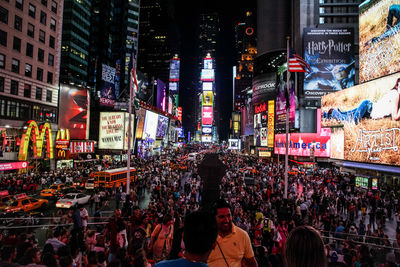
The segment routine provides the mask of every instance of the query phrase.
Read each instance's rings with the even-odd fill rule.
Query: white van
[[[94,179],[89,179],[86,181],[85,188],[85,189],[89,190],[93,190],[95,188],[95,184]]]
[[[197,157],[198,153],[189,153],[188,156],[188,160],[194,161],[195,159],[196,161],[196,155]]]

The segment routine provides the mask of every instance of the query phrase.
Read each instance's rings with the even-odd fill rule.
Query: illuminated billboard
[[[307,98],[319,98],[323,95],[344,89],[354,86],[355,69],[354,50],[354,34],[352,28],[328,28],[324,29],[318,28],[305,28],[303,33],[304,49],[304,60],[310,65],[311,71],[305,75],[304,82],[304,93]]]
[[[294,156],[301,156],[310,157],[313,149],[314,149],[314,157],[330,157],[330,152],[331,142],[330,138],[331,128],[322,128],[320,133],[290,133],[288,137],[289,139],[288,154]],[[275,154],[286,154],[286,134],[275,134],[275,145],[274,149]]]
[[[170,64],[170,73],[169,77],[170,81],[173,80],[179,80],[180,61],[179,59],[178,59],[171,59]]]
[[[166,135],[168,127],[168,117],[162,116],[163,115],[158,115],[158,121],[156,134],[156,138],[162,138]]]
[[[203,62],[204,64],[204,69],[213,69],[212,58],[205,58]]]
[[[212,81],[214,80],[214,69],[202,69],[201,72],[201,80]]]
[[[286,76],[286,66],[278,73],[278,81],[276,97],[276,128],[281,131],[286,128],[286,99],[287,91],[286,93],[287,88],[286,83],[287,83]],[[289,102],[290,106],[289,111],[289,127],[290,129],[294,128],[295,124],[296,110],[296,103],[295,86],[294,79],[294,75],[291,75],[291,79],[289,81]]]
[[[210,135],[202,135],[201,138],[201,142],[212,142],[212,136]]]
[[[76,88],[61,84],[60,87],[59,112],[59,128],[68,129],[70,133],[70,139],[79,139],[81,140],[88,139],[89,133],[89,112],[90,94],[88,94],[88,90],[84,88]]]
[[[155,140],[156,138],[156,134],[158,123],[158,114],[155,113],[150,111],[146,110],[145,122],[144,126],[143,135],[142,139]]]
[[[228,139],[228,145],[229,143],[228,149],[235,150],[240,150],[241,146],[241,144],[240,139]]]
[[[166,89],[166,85],[162,80],[158,79],[157,80],[157,100],[156,107],[160,109],[165,112],[167,107],[167,102]]]
[[[213,109],[214,108],[205,106],[202,111],[202,125],[212,125],[213,119]]]
[[[203,91],[203,92],[202,96],[203,100],[202,102],[203,106],[212,106],[213,104],[213,91]]]
[[[327,127],[331,126],[343,128],[343,148],[344,152],[343,156],[344,160],[400,165],[400,155],[399,151],[400,141],[400,112],[398,106],[399,93],[398,90],[400,78],[400,74],[397,73],[356,86],[348,89],[331,94],[322,97],[322,126]],[[335,129],[338,141],[342,139],[340,131]]]
[[[136,138],[138,139],[142,139],[144,126],[145,120],[146,111],[145,109],[141,109],[137,111],[136,110],[137,121]]]
[[[365,1],[359,5],[359,53],[360,57],[359,62],[359,81],[361,83],[400,71],[400,54],[399,35],[400,25],[398,22],[398,7],[400,1],[396,0],[376,0],[374,1]]]
[[[125,124],[125,112],[100,112],[99,133],[99,149],[117,149],[121,150],[124,148]]]
[[[253,92],[252,95],[252,99],[253,105],[256,105],[266,101],[266,100],[271,99],[275,99],[276,81],[276,73],[274,72],[270,72],[272,73],[267,73],[253,78],[252,84],[252,88]]]
[[[172,93],[170,92],[174,93],[178,91],[178,83],[176,82],[169,82],[169,92]]]
[[[100,100],[100,105],[113,107],[115,102],[115,85],[116,69],[107,65],[103,64],[102,65],[102,76],[101,76],[103,84],[102,86]]]
[[[212,127],[202,127],[202,133],[205,134],[211,134],[212,132]]]
[[[202,85],[203,89],[201,90],[206,91],[212,91],[213,89],[213,82],[203,82]]]

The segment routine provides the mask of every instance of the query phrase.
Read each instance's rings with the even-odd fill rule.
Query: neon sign
[[[50,159],[54,159],[52,133],[50,124],[47,122],[40,126],[40,130],[36,122],[37,121],[29,120],[28,123],[27,128],[22,136],[19,150],[18,159],[21,161],[25,161],[27,158],[28,150],[30,141],[32,140],[33,146],[33,157],[37,158],[42,156],[43,144],[46,135],[46,157]]]

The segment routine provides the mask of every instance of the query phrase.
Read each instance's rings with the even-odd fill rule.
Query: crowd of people
[[[219,160],[227,167],[216,192],[218,200],[209,211],[215,220],[218,233],[214,242],[210,242],[214,234],[206,235],[213,227],[206,215],[198,214],[210,227],[204,233],[204,246],[202,250],[192,244],[196,232],[186,224],[195,224],[192,219],[184,220],[188,215],[202,210],[205,185],[200,176],[201,160],[187,160],[187,151],[179,150],[171,154],[134,160],[131,164],[139,170],[137,179],[132,183],[130,192],[126,193],[124,188],[114,188],[110,190],[95,190],[88,211],[82,206],[57,215],[59,226],[49,228],[47,241],[43,247],[38,246],[34,231],[8,231],[0,237],[2,266],[72,266],[76,267],[95,266],[188,266],[182,259],[214,266],[298,266],[397,266],[400,262],[400,230],[399,197],[397,188],[380,186],[382,190],[361,189],[355,186],[351,175],[341,173],[337,168],[317,169],[309,175],[299,170],[290,174],[288,178],[287,198],[284,198],[284,167],[276,163],[261,161],[256,158],[226,151],[219,152]],[[2,178],[0,184],[1,189],[18,192],[24,189],[15,185],[16,181],[29,178],[33,183],[43,186],[59,180],[68,183],[92,172],[94,165],[70,170],[59,170],[46,173],[33,173],[23,176],[13,175]],[[112,216],[107,219],[103,212],[106,205],[113,208]],[[109,162],[103,164],[103,168],[115,168],[119,166]],[[394,219],[397,223],[397,229],[389,231]],[[185,240],[184,231],[194,234]],[[305,246],[310,239],[315,241],[309,247]],[[300,252],[303,258],[299,259],[294,256]],[[307,251],[315,254],[305,257]],[[322,246],[322,252],[314,247]],[[303,241],[304,247],[298,248]]]

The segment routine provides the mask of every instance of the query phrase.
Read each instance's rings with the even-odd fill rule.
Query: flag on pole
[[[130,92],[131,92],[133,97],[135,97],[136,93],[138,93],[139,89],[137,81],[136,70],[135,72],[136,66],[136,51],[134,46],[134,42],[136,33],[134,31],[132,34],[132,47],[131,58],[129,63],[130,75]]]
[[[130,89],[132,90],[130,90],[132,93],[133,98],[138,92],[138,89],[139,91],[137,80],[135,69],[135,67],[133,67],[131,71],[131,79],[130,84],[131,88]]]
[[[296,54],[295,54],[293,50],[289,48],[289,53],[288,68],[290,72],[310,72],[311,69],[310,68],[309,64],[302,58]]]

